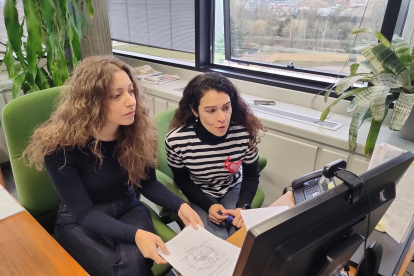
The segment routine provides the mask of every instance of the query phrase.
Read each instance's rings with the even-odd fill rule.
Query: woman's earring
[[[198,118],[197,115],[195,121],[198,122]]]

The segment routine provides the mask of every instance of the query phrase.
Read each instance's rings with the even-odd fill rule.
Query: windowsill
[[[333,117],[328,120],[332,121],[342,123],[342,127],[335,131],[330,130],[295,121],[258,111],[254,111],[257,117],[259,117],[268,129],[290,135],[316,143],[325,145],[343,150],[348,151],[348,132],[352,117],[341,114],[333,113]],[[182,96],[182,92],[174,90],[185,87],[188,81],[182,79],[180,80],[158,86],[149,85],[145,85],[147,93],[151,95],[175,102],[179,102]],[[388,143],[400,148],[407,150],[414,151],[414,142],[403,139],[399,137],[397,132],[392,131],[388,128],[388,124],[383,124],[378,138],[378,143],[383,142]],[[284,102],[280,101],[276,101],[276,108],[288,111],[318,118],[321,112],[308,107]],[[357,146],[354,152],[361,155],[364,155],[365,142],[370,128],[370,123],[366,123],[359,129],[357,142]],[[269,98],[260,97],[246,93],[242,93],[243,98],[250,103],[255,99],[269,100]]]
[[[153,60],[158,61],[169,63],[173,63],[185,66],[191,67],[195,67],[195,63],[194,62],[190,62],[174,59],[161,57],[150,55],[128,51],[121,50],[117,49],[113,49],[112,52],[115,54],[117,54],[129,56],[140,58],[149,59]]]

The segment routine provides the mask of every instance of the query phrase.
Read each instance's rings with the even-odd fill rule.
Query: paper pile
[[[396,190],[396,197],[395,199],[383,217],[382,220],[384,224],[386,232],[399,243],[403,242],[408,238],[409,230],[414,222],[413,220],[414,216],[414,162],[408,169],[397,185]],[[381,143],[375,147],[368,169],[369,170],[387,161],[400,155],[406,151],[404,150],[385,143]]]

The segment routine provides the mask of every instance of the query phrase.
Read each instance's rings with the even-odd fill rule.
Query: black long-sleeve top
[[[138,229],[131,225],[126,224],[94,208],[95,204],[105,203],[110,202],[118,197],[126,194],[129,188],[128,183],[128,175],[114,155],[114,152],[117,141],[112,141],[108,142],[100,141],[100,145],[103,156],[103,163],[101,164],[88,147],[78,147],[68,150],[58,150],[52,154],[45,157],[45,166],[60,199],[68,208],[79,224],[99,234],[115,238],[119,238],[135,244],[135,236]],[[147,172],[148,178],[140,182],[141,188],[139,190],[141,194],[154,203],[171,210],[177,212],[184,201],[172,193],[160,183],[156,179],[155,169],[148,167]]]
[[[191,203],[192,202],[199,206],[207,212],[214,202],[205,195],[207,193],[214,197],[218,198],[224,196],[228,190],[237,184],[241,183],[241,191],[235,207],[241,207],[245,204],[251,204],[258,188],[260,173],[258,165],[258,153],[249,146],[249,137],[244,127],[232,123],[224,136],[218,137],[208,132],[200,122],[196,124],[183,127],[172,130],[167,136],[166,141],[166,148],[169,165],[173,173],[175,183],[187,197]]]

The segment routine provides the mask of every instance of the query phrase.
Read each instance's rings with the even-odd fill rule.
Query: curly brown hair
[[[149,115],[149,111],[145,104],[144,94],[138,90],[138,84],[131,67],[118,59],[110,56],[95,56],[84,59],[76,68],[73,75],[62,88],[56,108],[49,120],[38,127],[31,136],[29,145],[24,151],[22,156],[28,166],[34,165],[38,171],[42,170],[44,165],[44,157],[58,150],[64,150],[88,146],[102,164],[103,158],[99,145],[98,134],[105,125],[107,116],[107,108],[111,93],[110,89],[114,82],[114,74],[121,70],[125,71],[133,84],[133,88],[136,100],[135,119],[131,125],[119,126],[117,141],[118,141],[115,151],[116,156],[121,165],[128,173],[128,184],[140,187],[140,180],[148,178],[145,171],[147,167],[155,167],[156,163],[157,137],[155,126]]]
[[[188,84],[183,91],[183,96],[179,103],[179,107],[175,112],[174,116],[169,126],[170,130],[176,128],[188,125],[194,124],[196,119],[195,115],[193,114],[192,109],[199,113],[200,100],[208,91],[213,90],[220,92],[225,93],[230,97],[232,110],[231,121],[245,127],[249,135],[249,146],[256,150],[257,150],[257,144],[261,142],[258,136],[259,130],[266,132],[267,130],[260,120],[255,116],[250,108],[240,95],[237,89],[229,79],[218,73],[209,73],[211,72],[195,76]]]

